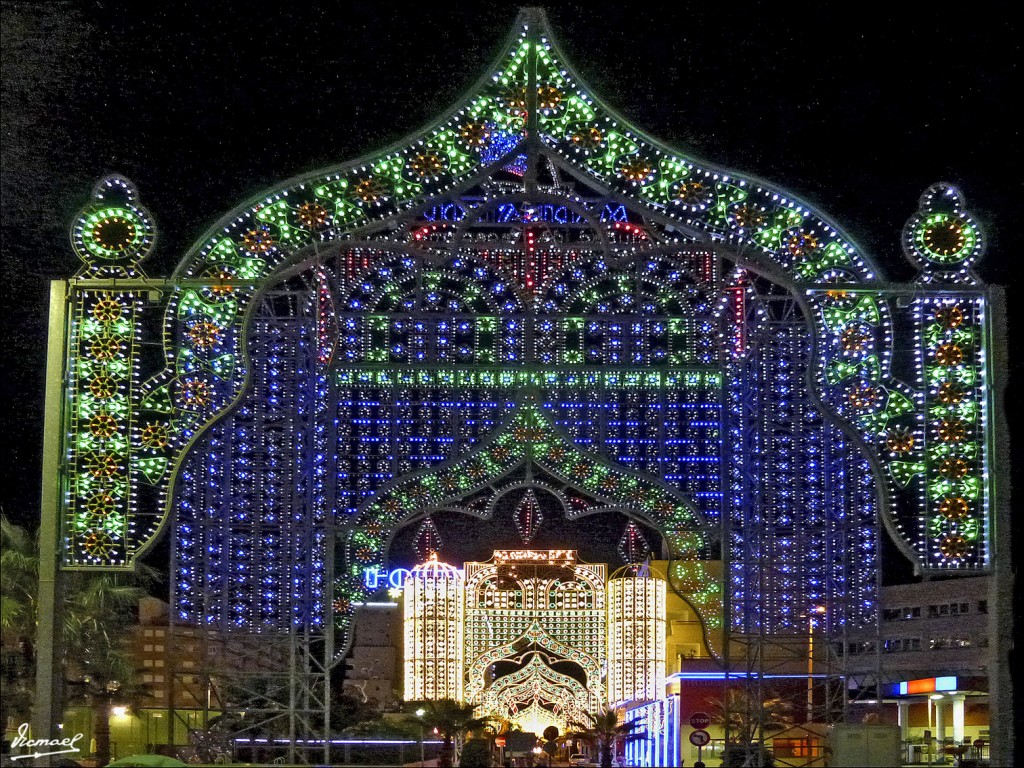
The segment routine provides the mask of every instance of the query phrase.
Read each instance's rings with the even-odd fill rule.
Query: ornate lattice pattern
[[[229,213],[185,259],[163,294],[145,297],[165,304],[165,366],[140,387],[140,344],[153,338],[133,319],[124,335],[97,333],[92,304],[104,290],[127,317],[137,317],[143,290],[109,290],[90,280],[142,278],[138,265],[154,243],[154,228],[130,183],[114,177],[101,183],[73,229],[73,243],[84,264],[70,319],[66,481],[71,490],[64,503],[65,567],[127,567],[155,535],[185,448],[234,402],[257,370],[243,352],[246,313],[282,268],[343,237],[349,242],[332,272],[322,274],[306,343],[319,349],[309,414],[327,415],[333,399],[351,409],[338,420],[373,424],[376,432],[342,435],[311,427],[313,506],[323,516],[330,500],[355,525],[345,554],[360,562],[384,556],[383,540],[367,529],[385,497],[406,484],[428,504],[446,496],[409,476],[458,460],[483,478],[506,467],[492,452],[510,416],[505,386],[489,388],[468,409],[458,405],[464,383],[511,376],[516,386],[540,388],[537,417],[563,438],[576,410],[585,416],[566,450],[592,471],[551,470],[584,486],[623,465],[687,494],[704,519],[722,514],[722,475],[713,470],[722,428],[721,398],[663,385],[674,377],[721,377],[723,340],[741,358],[748,344],[746,323],[718,321],[745,313],[743,289],[723,282],[714,259],[665,247],[672,239],[724,243],[756,266],[768,265],[806,306],[813,329],[813,404],[853,426],[875,470],[892,481],[884,513],[925,569],[980,569],[988,564],[986,420],[985,302],[969,269],[984,250],[984,237],[957,190],[940,184],[926,192],[902,242],[922,270],[917,315],[900,306],[900,290],[880,282],[873,267],[835,224],[780,189],[694,161],[640,134],[592,96],[564,61],[541,20],[525,16],[488,80],[432,129],[377,157],[312,174]],[[694,419],[661,418],[667,429],[631,416],[593,426],[582,402],[550,396],[555,382],[579,387],[573,376],[602,378],[601,396],[622,386],[621,412],[693,409]],[[426,408],[427,440],[387,463],[367,436],[394,442],[395,425],[418,419]],[[405,415],[373,405],[375,379],[410,377]],[[932,330],[943,321],[918,320],[948,302],[964,313],[963,327]],[[348,477],[331,474],[334,442],[343,440]],[[893,351],[897,338],[912,339],[920,364]],[[417,401],[421,378],[439,382],[430,402]],[[105,396],[123,410],[123,419],[94,405]],[[708,588],[680,572],[680,578],[699,592]],[[678,470],[661,471],[666,460],[679,462]]]
[[[583,696],[576,704],[600,704],[603,699],[600,676],[606,657],[606,607],[605,565],[579,562],[574,551],[527,551],[497,551],[491,562],[466,564],[466,629],[467,701],[502,707],[489,712],[500,712],[526,705],[519,698],[490,700],[485,696],[488,669],[497,662],[510,659],[528,662],[520,670],[500,678],[505,681],[502,689],[536,677],[532,664],[541,664],[548,679],[562,679],[542,661],[566,660],[580,667],[586,677],[585,684],[575,684]],[[536,559],[513,559],[525,555],[537,555]]]

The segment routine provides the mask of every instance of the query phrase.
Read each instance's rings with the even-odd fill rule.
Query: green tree
[[[490,768],[491,762],[491,747],[487,740],[479,738],[474,738],[467,741],[464,746],[461,753],[459,763],[460,768]]]
[[[9,718],[25,721],[29,720],[33,691],[35,618],[36,612],[36,591],[38,579],[38,552],[35,540],[25,529],[13,524],[4,517],[0,517],[0,671],[3,693],[0,697],[0,727],[6,727]]]
[[[156,580],[157,571],[141,564],[134,573],[94,573],[68,572],[64,574],[60,621],[55,630],[59,632],[64,653],[61,663],[62,672],[71,689],[92,708],[97,749],[97,765],[104,766],[110,757],[109,726],[110,706],[114,700],[138,703],[145,694],[145,689],[136,682],[136,674],[125,642],[135,621],[138,601],[148,594],[146,587]],[[6,715],[20,715],[26,720],[34,684],[34,642],[36,633],[39,568],[38,542],[28,531],[0,516],[0,627],[3,633],[3,648],[16,648],[21,656],[19,664],[4,665],[4,674],[12,676],[10,688],[14,695],[8,696],[8,681],[4,680]]]
[[[451,768],[453,762],[455,741],[474,731],[480,731],[490,726],[493,720],[488,717],[475,717],[474,706],[462,704],[454,700],[445,699],[433,701],[415,702],[409,706],[415,711],[423,710],[423,715],[408,720],[413,723],[418,723],[426,730],[436,733],[442,740],[442,746],[438,756],[438,768]]]
[[[757,697],[744,688],[728,688],[723,698],[709,700],[712,718],[718,725],[727,726],[728,738],[723,757],[723,766],[770,766],[774,764],[772,755],[761,743],[765,735],[782,729],[793,723],[790,704],[777,696]]]
[[[110,759],[110,710],[114,701],[137,702],[145,695],[145,688],[138,683],[136,670],[125,642],[134,623],[139,600],[147,595],[147,590],[140,585],[152,579],[154,575],[148,568],[138,574],[70,574],[66,584],[62,623],[65,645],[64,673],[73,693],[77,692],[91,708],[98,766],[105,766]]]
[[[355,737],[385,739],[400,739],[419,738],[420,730],[417,724],[419,719],[408,718],[404,720],[399,720],[383,717],[376,717],[372,719],[362,720],[344,728],[341,732],[345,737]]]
[[[579,730],[567,734],[567,738],[583,741],[596,747],[599,752],[601,768],[612,768],[614,752],[618,744],[646,738],[646,734],[635,732],[639,724],[637,721],[620,723],[617,712],[611,709],[603,709],[596,712],[584,713],[588,722],[575,724]]]

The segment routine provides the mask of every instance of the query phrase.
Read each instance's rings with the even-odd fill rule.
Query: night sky
[[[166,276],[207,228],[235,205],[284,179],[373,152],[424,126],[453,105],[495,58],[515,19],[516,5],[433,3],[414,6],[321,2],[267,4],[211,1],[203,3],[2,2],[2,265],[4,350],[0,458],[7,478],[1,499],[4,515],[33,526],[38,517],[48,280],[72,275],[79,265],[69,246],[68,228],[98,178],[113,171],[132,178],[159,228],[157,251],[144,266],[150,276]],[[1021,250],[1020,122],[1011,115],[1021,97],[1019,32],[993,3],[969,3],[953,13],[922,5],[918,13],[884,18],[856,3],[772,3],[558,4],[547,9],[557,42],[589,88],[643,131],[697,158],[770,180],[826,212],[847,231],[891,278],[903,280],[914,274],[900,254],[899,235],[925,187],[941,179],[959,185],[989,234],[989,254],[979,269],[985,281],[1024,288],[1016,273]],[[1023,381],[1024,348],[1017,347],[1013,369],[1017,385]],[[1019,327],[1020,303],[1010,300],[1011,319]],[[1015,465],[1024,464],[1019,437]]]

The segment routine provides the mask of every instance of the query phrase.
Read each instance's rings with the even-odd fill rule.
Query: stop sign
[[[699,729],[703,729],[711,724],[711,718],[706,712],[695,712],[690,716],[689,723],[692,728]]]

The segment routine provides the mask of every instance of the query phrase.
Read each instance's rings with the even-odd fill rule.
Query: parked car
[[[571,768],[581,768],[590,764],[588,757],[581,753],[570,754],[568,763]]]

